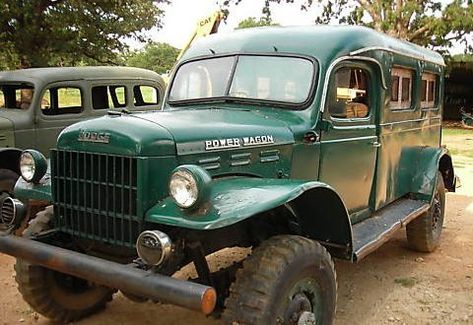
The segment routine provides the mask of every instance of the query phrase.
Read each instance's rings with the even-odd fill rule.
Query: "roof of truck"
[[[440,65],[444,65],[444,60],[439,53],[399,39],[394,38],[366,27],[356,26],[345,26],[314,25],[310,26],[294,26],[284,27],[276,26],[244,29],[226,34],[214,34],[197,41],[184,55],[183,60],[194,57],[214,54],[235,53],[262,53],[281,52],[303,54],[319,58],[323,61],[333,59],[339,56],[351,54],[358,51],[383,50],[402,55],[414,57]]]
[[[5,71],[0,71],[0,82],[11,81],[17,82],[21,81],[35,83],[46,83],[73,80],[101,80],[134,79],[155,80],[159,82],[163,82],[162,78],[156,72],[140,68],[108,66],[91,66],[87,67],[63,67],[35,68]]]

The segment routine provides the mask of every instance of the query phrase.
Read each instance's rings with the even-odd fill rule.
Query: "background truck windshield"
[[[222,98],[229,98],[274,101],[296,104],[306,102],[312,86],[314,75],[314,64],[309,60],[302,58],[279,56],[265,56],[244,55],[206,59],[187,63],[181,66],[177,72],[168,98],[170,102]]]

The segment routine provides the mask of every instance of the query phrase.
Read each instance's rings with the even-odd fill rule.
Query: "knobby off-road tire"
[[[422,252],[433,252],[439,245],[444,220],[445,208],[445,189],[442,175],[438,172],[436,191],[429,210],[408,224],[406,230],[408,244],[411,249]]]
[[[16,278],[19,291],[27,303],[38,313],[58,323],[67,323],[81,319],[94,313],[104,308],[107,302],[111,301],[114,292],[109,288],[92,284],[84,280],[39,266],[33,265],[26,261],[17,258],[15,266]],[[37,217],[45,213],[52,213],[52,209],[47,209],[37,214]],[[29,232],[27,227],[25,233]]]
[[[270,238],[264,242],[244,261],[242,269],[237,272],[236,279],[230,289],[230,295],[227,299],[222,317],[225,324],[296,324],[303,319],[313,319],[306,324],[332,324],[335,315],[337,290],[336,275],[333,262],[330,255],[323,246],[316,242],[303,237],[290,235],[283,235]]]
[[[4,194],[9,194],[11,197],[13,194],[13,190],[17,180],[18,180],[19,175],[12,171],[7,169],[0,169],[0,196]]]

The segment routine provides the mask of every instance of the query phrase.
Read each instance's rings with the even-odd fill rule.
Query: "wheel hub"
[[[299,325],[306,324],[306,325],[315,324],[315,315],[312,311],[312,307],[311,302],[307,295],[303,293],[297,293],[291,300],[288,306],[286,313],[286,320],[285,324],[295,324]]]

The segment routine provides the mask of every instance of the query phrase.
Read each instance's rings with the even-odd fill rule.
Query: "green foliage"
[[[133,52],[129,54],[125,57],[125,65],[130,66],[137,67],[152,70],[160,74],[166,73],[167,71],[171,70],[174,64],[179,53],[179,50],[166,43],[158,43],[152,42],[147,44],[144,48],[138,51]]]
[[[167,3],[169,0],[96,0],[92,1],[72,0],[3,0],[0,9],[0,67],[13,69],[17,68],[90,64],[114,64],[118,53],[122,52],[127,48],[122,39],[129,37],[144,41],[143,31],[147,30],[155,26],[160,27],[162,12],[157,6],[161,3]]]
[[[254,17],[248,17],[239,23],[236,29],[241,29],[257,27],[268,26],[275,26],[280,24],[274,23],[273,23],[271,19],[269,19],[266,17],[262,17],[258,19]]]
[[[398,38],[406,40],[425,46],[429,46],[438,50],[444,50],[452,46],[454,41],[462,43],[468,51],[473,52],[473,46],[471,42],[473,35],[473,2],[469,0],[454,0],[443,6],[444,1],[434,0],[399,0],[395,1],[387,0],[265,0],[262,12],[266,19],[271,19],[271,4],[289,3],[300,6],[301,10],[306,10],[312,6],[318,7],[321,13],[314,22],[320,24],[334,23],[364,25]],[[227,11],[244,0],[223,0],[222,7]]]

